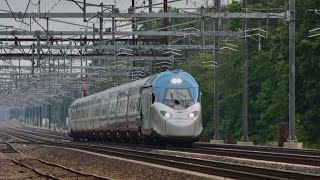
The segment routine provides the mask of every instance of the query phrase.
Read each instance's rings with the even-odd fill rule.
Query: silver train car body
[[[198,139],[203,129],[202,122],[199,86],[191,75],[181,70],[176,70],[172,71],[167,71],[156,75],[115,87],[109,89],[99,93],[75,100],[71,105],[69,109],[69,135],[76,140],[81,139],[105,139],[117,141],[136,141],[143,140],[185,142],[194,142]]]

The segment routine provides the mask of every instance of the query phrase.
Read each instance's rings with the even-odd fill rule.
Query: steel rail
[[[49,130],[46,134],[45,132],[34,131],[23,129],[18,129],[28,134],[30,134],[43,137],[52,139],[61,140],[68,141],[72,141],[73,139],[65,134],[65,136],[60,135],[52,133],[49,132]]]
[[[19,127],[16,126],[13,128],[30,133],[43,135],[51,138],[57,138],[61,140],[72,140],[72,138],[66,133],[58,132],[54,131],[46,130],[35,128],[25,126]],[[14,126],[15,124],[11,122],[7,122],[10,124]]]
[[[197,142],[199,143],[195,143],[194,142],[193,147],[201,148],[199,147],[214,148],[234,149],[242,150],[255,151],[267,152],[284,153],[295,154],[299,155],[303,155],[320,156],[320,150],[310,149],[297,149],[278,147],[258,146],[247,146],[243,145],[227,144],[215,144],[203,143]]]
[[[320,156],[303,155],[295,154],[291,154],[287,152],[278,153],[274,152],[267,152],[251,150],[232,149],[224,148],[211,148],[201,147],[199,148],[195,147],[191,148],[171,147],[166,147],[166,149],[171,150],[182,152],[196,153],[213,155],[224,156],[240,158],[251,159],[268,161],[286,163],[305,165],[318,166],[320,166]]]
[[[2,125],[0,123],[0,133],[1,133],[5,134],[9,136],[18,137],[15,135],[19,134],[22,137],[23,137],[23,134],[28,134],[30,136],[41,138],[46,138],[52,140],[59,140],[67,142],[68,141],[72,140],[72,139],[65,136],[61,136],[53,134],[49,134],[41,133],[33,131],[26,130],[18,127],[5,127],[6,129],[6,131],[1,130]],[[20,139],[24,139],[26,138],[18,138]]]
[[[16,164],[24,167],[31,170],[37,174],[44,177],[51,179],[58,180],[59,180],[61,179],[54,176],[47,174],[45,174],[34,168],[32,168],[32,167],[25,164],[19,162],[13,159],[10,159],[12,162]]]

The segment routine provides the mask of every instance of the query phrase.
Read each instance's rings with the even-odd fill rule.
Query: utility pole
[[[223,143],[223,142],[220,137],[219,128],[219,74],[218,76],[219,68],[219,36],[217,33],[214,37],[214,43],[215,47],[214,56],[214,61],[215,65],[214,70],[214,132],[213,141],[210,142],[212,143],[220,144]],[[219,18],[215,18],[214,21],[214,31],[215,33],[219,31]],[[215,0],[215,2],[214,4],[216,13],[220,13],[220,1],[222,0]]]
[[[243,39],[242,56],[242,115],[243,125],[242,123],[243,129],[243,134],[240,142],[238,142],[239,144],[243,143],[248,144],[252,144],[249,139],[248,134],[248,47],[247,28],[247,19],[246,15],[243,15],[242,22]],[[243,7],[242,9],[242,13],[245,14],[247,13],[247,0],[243,0],[242,3]]]

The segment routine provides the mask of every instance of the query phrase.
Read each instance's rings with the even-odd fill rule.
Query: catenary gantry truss
[[[231,31],[217,31],[212,29],[210,22],[214,19],[253,18],[257,19],[266,18],[272,19],[277,18],[288,19],[288,13],[224,13],[207,8],[199,7],[194,9],[182,10],[178,12],[168,12],[167,4],[171,2],[165,0],[159,4],[163,7],[163,12],[154,14],[152,0],[146,7],[150,9],[148,13],[139,10],[142,6],[138,6],[134,0],[125,12],[120,12],[117,4],[111,5],[95,4],[84,1],[71,1],[75,6],[79,6],[79,12],[31,12],[24,6],[20,12],[15,12],[10,9],[0,13],[0,20],[14,21],[21,22],[20,26],[8,26],[0,23],[0,107],[26,107],[36,104],[47,104],[64,99],[71,100],[83,96],[82,91],[86,83],[87,94],[95,93],[97,85],[103,83],[112,86],[145,77],[154,73],[158,70],[168,68],[177,60],[186,60],[184,51],[213,51],[217,48],[211,39],[217,35],[223,38],[240,37],[244,34],[241,30]],[[52,23],[62,23],[60,31],[55,28],[50,28]],[[153,27],[153,22],[163,22],[162,27]],[[22,23],[28,25],[24,30],[20,27]],[[94,12],[89,12],[88,7],[96,8]],[[184,20],[174,24],[174,19],[182,19]],[[73,22],[73,19],[81,20],[85,23]]]

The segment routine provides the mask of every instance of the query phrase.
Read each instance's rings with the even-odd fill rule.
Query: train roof
[[[165,83],[166,84],[165,86],[170,88],[172,86],[178,86],[174,84],[168,84],[169,81],[173,78],[177,78],[182,79],[186,83],[181,83],[178,87],[185,88],[198,87],[198,85],[193,77],[188,73],[182,70],[179,69],[177,70],[170,71],[168,70],[159,74],[153,75],[140,80],[135,81],[111,88],[98,93],[93,94],[76,100],[70,106],[74,106],[80,103],[86,102],[90,100],[95,99],[98,97],[101,99],[105,94],[108,94],[121,91],[130,89],[132,87],[150,87],[154,86],[154,88],[163,87]]]
[[[178,86],[180,88],[187,88],[198,87],[198,85],[194,78],[188,73],[180,69],[176,69],[178,70],[168,71],[163,72],[158,76],[157,76],[155,81],[154,83],[154,87],[156,88],[160,87],[173,88]],[[179,80],[182,82],[176,82],[178,83],[172,82],[172,80]]]
[[[104,95],[104,94],[108,94],[121,91],[122,90],[128,89],[131,87],[139,87],[148,86],[152,86],[152,84],[154,80],[158,75],[159,74],[151,76],[145,78],[128,83],[118,86],[110,88],[106,90],[81,98],[77,99],[70,105],[73,106],[77,104],[85,102],[97,98],[95,97],[100,97]]]

